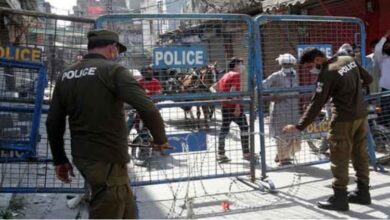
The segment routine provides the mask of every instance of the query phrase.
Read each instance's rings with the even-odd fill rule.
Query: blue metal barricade
[[[281,54],[289,53],[298,60],[301,52],[308,47],[315,47],[321,49],[329,57],[333,56],[344,43],[348,43],[354,46],[356,57],[364,66],[365,62],[365,28],[361,20],[354,18],[338,17],[301,16],[285,15],[265,15],[256,17],[255,22],[258,28],[255,41],[258,53],[256,55],[257,91],[259,95],[258,104],[260,136],[259,140],[261,148],[262,176],[265,177],[267,171],[276,170],[288,167],[291,163],[299,166],[328,162],[327,151],[326,133],[329,127],[329,118],[328,107],[325,106],[321,114],[314,123],[301,133],[297,133],[287,138],[280,130],[287,124],[296,124],[302,114],[312,95],[317,76],[302,68],[297,66],[292,73],[291,79],[296,80],[284,84],[268,76],[282,69],[276,60]]]
[[[295,136],[296,142],[286,143],[281,134],[275,133],[275,128],[296,117],[292,112],[300,116],[314,89],[313,82],[317,78],[303,69],[296,69],[299,78],[298,83],[288,86],[264,87],[262,80],[278,70],[275,60],[280,54],[289,53],[296,57],[303,48],[311,46],[319,47],[330,56],[344,43],[355,43],[358,56],[364,66],[365,30],[360,20],[352,18],[302,16],[259,16],[255,20],[245,15],[223,14],[123,14],[103,16],[97,19],[96,27],[114,30],[120,34],[120,40],[128,47],[128,51],[119,60],[141,84],[156,103],[164,119],[169,141],[174,148],[165,156],[151,155],[146,164],[141,160],[142,154],[139,149],[129,147],[132,160],[129,165],[131,184],[135,186],[233,176],[250,175],[254,181],[255,165],[253,152],[260,152],[261,175],[264,179],[268,171],[281,169],[277,146],[300,145],[299,149],[292,149],[294,163],[300,166],[327,162],[325,135],[329,125],[329,116],[325,108],[321,117],[304,132]],[[0,93],[2,100],[0,107],[1,155],[1,192],[84,192],[84,181],[78,173],[71,184],[62,184],[55,176],[44,124],[55,76],[61,73],[66,65],[75,61],[78,55],[86,54],[86,32],[95,26],[94,20],[31,14],[19,11],[16,16],[32,17],[30,22],[38,24],[31,26],[30,37],[34,36],[43,44],[35,46],[44,51],[44,65],[1,60]],[[216,92],[214,85],[229,71],[229,63],[233,57],[242,59],[244,64],[240,69],[239,85],[228,91],[221,90]],[[247,115],[247,125],[224,124],[223,112],[228,110],[231,103],[242,105],[240,111]],[[134,113],[129,113],[130,145],[144,141],[142,134],[142,124]],[[286,101],[291,104],[281,108],[279,114],[271,120],[269,116],[278,101]],[[230,161],[218,161],[221,143],[225,145],[225,154]],[[45,88],[41,78],[44,69],[48,69],[49,86]],[[68,131],[65,135],[66,152],[70,158],[70,139]],[[246,144],[251,154],[249,161],[244,159],[242,149]],[[31,45],[31,40],[27,40],[25,46]],[[31,91],[43,92],[40,100],[40,94]],[[6,11],[11,17],[14,12]],[[255,89],[259,98],[254,97]],[[44,27],[51,31],[41,31]],[[18,92],[8,92],[17,88]],[[37,115],[42,110],[42,117]],[[3,137],[17,137],[12,139]],[[258,115],[256,119],[256,106]]]
[[[252,139],[248,142],[244,141],[243,145],[253,144],[253,133],[254,107],[252,99],[253,85],[253,55],[254,51],[253,38],[253,20],[249,16],[229,14],[127,14],[125,15],[108,15],[100,17],[96,20],[97,27],[113,30],[120,34],[120,39],[127,46],[128,50],[121,58],[119,62],[128,68],[133,75],[151,96],[160,110],[166,125],[169,143],[176,148],[165,158],[157,157],[144,167],[138,165],[134,158],[130,164],[130,172],[132,185],[140,185],[230,176],[247,175],[254,172],[254,163],[252,167],[249,161],[243,159],[240,139]],[[220,139],[221,127],[225,129],[230,125],[222,125],[222,106],[226,106],[227,100],[234,100],[242,105],[245,114],[250,116],[246,126],[250,128],[242,133],[238,126],[233,123],[230,127],[230,132],[224,133]],[[239,87],[234,90],[215,92],[209,90],[225,73],[229,72],[229,63],[233,57],[242,59],[247,71],[241,74]],[[225,144],[226,156],[232,161],[222,164],[218,163],[218,148],[221,144],[221,138]],[[134,141],[140,130],[136,128],[130,131],[130,139]],[[150,86],[152,81],[157,87]]]
[[[56,178],[45,127],[46,115],[57,76],[63,71],[65,67],[74,62],[87,52],[86,33],[95,27],[95,20],[91,19],[68,16],[63,16],[32,11],[15,10],[8,8],[0,8],[0,15],[7,19],[6,28],[0,31],[1,40],[0,45],[2,58],[0,64],[0,188],[0,192],[16,192],[20,193],[37,192],[84,192],[84,182],[79,175],[74,179],[71,185],[64,185]],[[66,152],[70,153],[69,134],[67,132],[64,139],[67,144]]]
[[[0,143],[1,191],[18,191],[18,185],[22,180],[21,175],[25,178],[30,174],[26,173],[28,165],[20,165],[24,162],[37,160],[38,154],[37,150],[40,139],[39,127],[41,120],[41,114],[44,90],[47,83],[46,78],[46,72],[42,64],[22,61],[14,61],[1,58],[0,64]]]
[[[248,139],[248,146],[253,153],[253,135],[254,105],[252,100],[253,58],[254,51],[253,38],[253,19],[244,15],[225,15],[221,14],[193,15],[118,15],[104,16],[98,19],[96,26],[116,30],[129,49],[119,62],[129,68],[134,77],[144,72],[149,64],[153,63],[154,75],[160,82],[162,91],[152,95],[165,120],[170,144],[175,147],[168,157],[156,157],[146,166],[136,166],[134,160],[129,166],[133,185],[139,185],[230,176],[246,175],[254,172],[254,163],[243,159],[240,141],[241,136]],[[30,97],[26,100],[17,97],[18,102],[31,103],[31,108],[43,108],[40,123],[29,120],[34,126],[33,132],[41,134],[39,139],[30,143],[36,143],[35,154],[16,163],[1,163],[2,180],[0,192],[84,192],[84,179],[77,173],[71,184],[64,184],[56,179],[45,129],[44,123],[55,79],[67,65],[75,61],[86,52],[86,33],[95,26],[94,20],[32,12],[1,9],[2,13],[13,18],[25,19],[30,25],[23,29],[22,41],[14,42],[25,47],[33,45],[42,50],[44,67],[48,70],[49,85],[44,89],[43,106],[39,104],[33,105],[38,100],[34,97]],[[240,132],[238,126],[232,125],[229,132],[222,138],[225,142],[227,156],[231,159],[231,163],[219,165],[216,161],[216,152],[222,120],[221,107],[228,102],[240,103],[243,112],[250,116],[248,122],[248,131]],[[238,57],[243,60],[246,71],[242,71],[238,87],[226,92],[210,92],[211,85],[219,80],[228,71],[229,63],[232,57]],[[65,151],[70,157],[70,143],[69,132],[65,132]],[[132,129],[130,135],[132,142],[136,139],[138,129]],[[8,38],[12,33],[1,32]],[[153,88],[145,88],[150,92],[155,92]],[[19,39],[8,39],[12,42]],[[4,85],[8,86],[6,78]]]
[[[46,84],[46,72],[42,64],[29,62],[13,61],[0,58],[0,98],[1,102],[0,107],[0,147],[1,153],[0,162],[5,163],[13,161],[24,161],[28,159],[33,159],[36,155],[36,148],[39,137],[38,131],[40,122],[44,88]],[[33,100],[29,103],[23,102],[23,100]]]

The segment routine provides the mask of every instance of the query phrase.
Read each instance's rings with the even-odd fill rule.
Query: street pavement
[[[328,163],[319,165],[302,167],[294,167],[269,173],[269,179],[276,185],[276,192],[269,192],[258,183],[257,189],[250,187],[234,178],[225,178],[197,181],[137,187],[133,188],[136,195],[140,218],[197,218],[250,219],[267,218],[271,219],[290,218],[311,219],[316,218],[337,219],[341,218],[378,219],[390,219],[390,177],[389,173],[370,172],[373,204],[366,206],[351,204],[350,211],[340,212],[323,210],[316,207],[316,201],[327,199],[332,192],[331,187],[331,175]],[[15,218],[29,218],[44,219],[53,218],[74,219],[80,208],[70,209],[66,206],[68,194],[37,194],[15,194],[14,199],[23,205],[16,213]],[[353,180],[353,168],[350,168],[350,189],[354,189]],[[84,206],[81,211],[83,217],[87,217]],[[228,210],[222,206],[227,203],[229,204]],[[390,166],[385,168],[389,170]]]

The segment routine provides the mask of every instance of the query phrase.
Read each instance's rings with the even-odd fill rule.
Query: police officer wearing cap
[[[88,33],[88,52],[81,61],[72,65],[63,72],[57,80],[46,123],[48,137],[54,162],[57,178],[66,183],[71,183],[71,176],[74,176],[72,164],[66,155],[64,147],[64,136],[67,116],[71,138],[71,147],[72,161],[89,185],[91,193],[89,208],[89,218],[128,219],[137,217],[134,199],[129,184],[127,165],[129,161],[127,131],[124,109],[124,102],[132,105],[138,112],[141,118],[149,129],[154,139],[154,150],[161,151],[168,147],[163,120],[158,110],[152,101],[124,66],[113,62],[121,53],[126,51],[126,47],[119,42],[119,38],[116,33],[105,30],[93,30]]]
[[[302,117],[296,125],[293,124],[287,125],[283,128],[283,132],[303,131],[309,124],[313,122],[320,111],[327,101],[331,98],[332,108],[332,117],[328,137],[330,144],[330,153],[331,171],[334,176],[332,186],[334,194],[326,201],[319,201],[317,204],[319,208],[331,210],[345,211],[349,210],[349,203],[355,203],[365,205],[371,204],[371,197],[369,191],[369,174],[368,155],[366,147],[367,141],[367,108],[363,96],[363,87],[367,87],[373,80],[369,74],[355,59],[350,56],[338,56],[328,59],[324,53],[318,49],[314,48],[307,48],[303,52],[299,63],[305,67],[319,70],[315,94]],[[357,189],[348,193],[347,190],[349,179],[348,169],[350,159],[356,172],[357,184]]]

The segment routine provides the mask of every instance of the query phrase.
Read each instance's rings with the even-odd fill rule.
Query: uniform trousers
[[[73,158],[73,162],[87,182],[91,192],[89,204],[89,219],[133,219],[137,218],[137,213],[136,204],[131,190],[129,184],[128,170],[126,164],[119,164],[75,158]]]
[[[332,184],[333,188],[344,190],[346,191],[349,180],[349,176],[348,172],[349,162],[351,159],[353,167],[356,172],[357,180],[369,186],[369,159],[367,149],[367,133],[368,125],[366,117],[352,121],[343,122],[337,121],[332,121],[331,124],[328,136],[330,144],[330,155],[331,169],[334,179]]]

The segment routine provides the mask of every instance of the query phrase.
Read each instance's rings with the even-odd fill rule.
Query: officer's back
[[[324,67],[324,71],[321,73],[320,78],[325,78],[324,83],[330,84],[331,89],[332,103],[334,104],[333,113],[333,117],[339,121],[348,120],[365,117],[367,113],[365,104],[363,100],[362,93],[363,88],[373,81],[368,74],[358,63],[355,59],[349,56],[337,56],[330,60]]]
[[[110,58],[115,59],[119,53],[125,51],[126,47],[119,43],[118,36],[112,32],[102,30],[90,32],[88,38],[94,40],[95,45],[87,45],[94,48],[100,44],[106,45],[109,40],[108,46],[104,46],[104,50],[97,52],[89,52],[81,61],[72,65],[64,71],[57,81],[47,121],[47,128],[53,154],[54,164],[60,164],[67,161],[63,151],[63,135],[65,128],[65,116],[69,116],[69,126],[71,133],[72,156],[100,161],[125,163],[129,161],[127,142],[127,130],[124,111],[124,102],[133,106],[139,113],[145,124],[150,130],[156,144],[163,144],[167,142],[163,121],[159,112],[144,91],[131,75],[127,68],[108,60]]]
[[[72,145],[72,151],[78,155],[91,154],[91,152],[84,152],[84,146],[88,150],[88,146],[93,144],[95,152],[99,158],[103,156],[106,158],[113,154],[119,161],[128,160],[128,154],[126,150],[127,138],[127,131],[123,109],[124,105],[123,101],[118,97],[115,88],[115,73],[122,71],[127,72],[125,68],[107,60],[97,54],[88,54],[82,61],[65,70],[57,85],[60,87],[61,99],[64,105],[66,113],[69,117],[69,127],[71,131]]]
[[[161,115],[145,92],[130,74],[127,68],[110,61],[118,57],[120,53],[126,51],[126,47],[119,42],[119,37],[116,33],[105,30],[93,30],[88,33],[88,54],[79,62],[67,68],[57,81],[54,91],[46,124],[48,136],[55,166],[56,175],[62,181],[69,184],[72,180],[69,176],[74,176],[72,164],[66,156],[63,138],[66,126],[66,117],[68,116],[71,135],[71,143],[73,162],[88,184],[92,195],[89,201],[89,218],[122,219],[133,219],[137,216],[132,192],[129,186],[129,178],[126,164],[129,160],[127,141],[127,131],[124,112],[124,102],[133,106],[138,112],[145,125],[149,128],[154,139],[154,150],[162,150],[168,146],[164,126]]]

